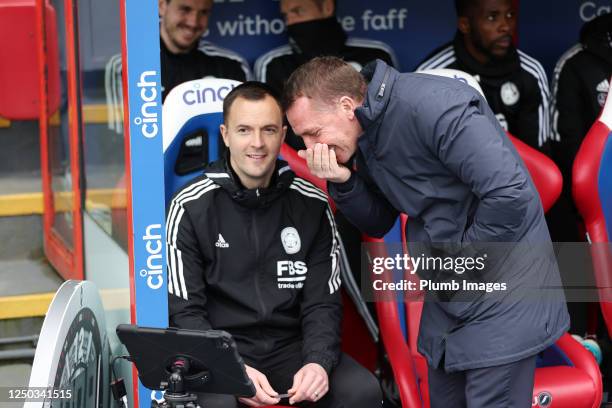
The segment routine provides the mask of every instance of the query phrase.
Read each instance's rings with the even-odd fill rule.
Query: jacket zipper
[[[390,69],[388,66],[387,68],[384,75],[382,83],[377,94],[376,100],[377,99],[381,99],[384,95],[384,94],[389,76],[390,76]]]

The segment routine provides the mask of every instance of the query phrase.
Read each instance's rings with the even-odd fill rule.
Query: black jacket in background
[[[175,54],[169,51],[160,37],[160,57],[162,84],[162,102],[164,101],[168,93],[176,86],[184,82],[209,76],[220,78],[232,79],[243,82],[251,77],[251,73],[245,60],[237,54],[231,51],[216,46],[208,42],[201,41],[199,45],[189,52],[185,54]]]
[[[562,194],[559,200],[547,215],[552,236],[557,241],[585,241],[584,236],[580,234],[578,226],[581,220],[572,198],[572,171],[573,163],[582,142],[588,131],[599,115],[607,97],[610,77],[612,73],[612,15],[605,14],[585,24],[581,31],[580,42],[565,52],[557,63],[553,75],[551,108],[552,114],[551,122],[554,138],[552,145],[552,156],[562,173],[564,181]]]
[[[503,128],[532,147],[548,153],[548,147],[546,143],[550,138],[549,113],[549,93],[548,82],[544,69],[538,61],[523,52],[512,47],[505,58],[490,62],[484,65],[480,63],[471,56],[465,47],[462,33],[458,32],[453,41],[444,45],[433,52],[417,67],[418,71],[427,69],[446,68],[457,69],[473,75],[479,82],[487,101]]]
[[[202,176],[195,179],[176,194],[169,207],[166,225],[169,285],[169,313],[171,326],[197,330],[218,329],[228,331],[235,339],[240,353],[247,363],[254,364],[301,343],[303,363],[318,363],[329,372],[337,363],[340,350],[340,324],[342,316],[338,259],[338,238],[332,214],[324,193],[310,183],[294,175],[286,163],[279,160],[270,188],[251,190],[244,189],[223,159],[211,164]]]
[[[599,17],[584,25],[582,29],[580,43],[569,49],[560,59],[555,68],[552,89],[553,93],[552,104],[552,123],[555,136],[554,153],[555,160],[561,169],[565,180],[571,180],[571,171],[574,159],[584,137],[597,118],[604,104],[609,88],[609,80],[612,73],[612,15],[608,14]]]

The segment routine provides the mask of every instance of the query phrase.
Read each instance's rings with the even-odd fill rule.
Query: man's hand
[[[278,394],[270,385],[265,375],[259,371],[245,364],[246,373],[252,381],[256,390],[255,396],[248,398],[239,398],[239,401],[245,405],[254,407],[277,404],[280,400],[277,396]]]
[[[314,176],[336,183],[342,183],[347,181],[351,175],[351,171],[346,167],[337,163],[336,155],[334,150],[329,148],[327,144],[316,143],[313,148],[298,151],[298,155],[307,161],[307,165]]]
[[[287,392],[292,395],[289,401],[291,405],[305,400],[314,402],[319,400],[328,392],[329,388],[328,376],[326,371],[321,365],[314,363],[308,363],[301,368],[294,376],[294,381],[291,389]]]

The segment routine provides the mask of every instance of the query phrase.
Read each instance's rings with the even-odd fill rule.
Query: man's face
[[[178,53],[185,53],[192,49],[206,30],[212,6],[213,0],[169,0],[159,0],[159,13],[161,18],[160,31],[161,36],[166,46],[171,52]]]
[[[273,98],[268,95],[264,99],[251,101],[241,97],[237,98],[232,104],[225,124],[221,125],[221,132],[225,144],[229,149],[231,166],[244,186],[249,189],[264,187],[268,186],[275,168],[275,162],[285,135],[286,129],[283,125],[283,121],[281,109]]]
[[[357,149],[357,142],[362,130],[354,114],[355,105],[351,106],[343,106],[339,103],[329,107],[316,105],[311,98],[299,97],[287,111],[287,118],[295,133],[302,137],[307,148],[313,148],[316,143],[327,144],[329,148],[334,150],[338,163],[347,163]]]
[[[280,0],[280,6],[281,12],[287,25],[310,21],[330,17],[333,13],[334,9],[333,0],[326,0],[320,5],[314,0]]]
[[[479,53],[487,59],[504,57],[508,52],[512,44],[512,39],[516,29],[516,11],[512,4],[512,0],[480,0],[479,5],[471,11],[467,24],[466,32],[460,27],[475,50]]]

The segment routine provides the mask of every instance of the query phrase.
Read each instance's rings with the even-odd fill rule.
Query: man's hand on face
[[[277,404],[281,399],[275,396],[279,395],[270,385],[265,375],[259,371],[245,364],[246,373],[252,381],[256,390],[255,396],[248,398],[239,398],[239,401],[245,405],[254,407]]]
[[[344,183],[351,177],[351,171],[343,165],[338,164],[334,150],[329,148],[327,144],[316,143],[313,148],[309,148],[305,150],[301,150],[297,153],[301,158],[306,159],[307,165],[314,176],[327,180],[334,183]]]
[[[301,368],[294,376],[294,380],[292,388],[287,391],[291,395],[289,402],[292,404],[304,401],[310,401],[315,402],[322,398],[329,390],[329,384],[327,372],[325,370],[321,365],[314,363],[308,363]]]

